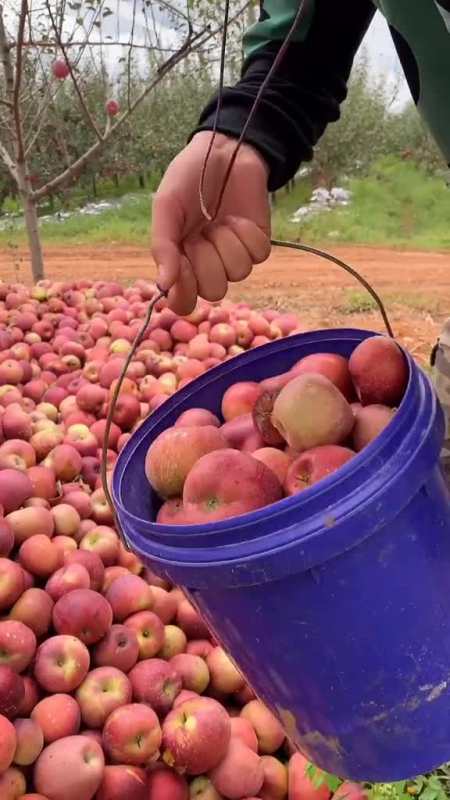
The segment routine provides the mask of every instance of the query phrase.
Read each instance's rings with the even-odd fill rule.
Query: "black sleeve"
[[[347,83],[355,55],[376,11],[371,0],[315,0],[312,19],[302,37],[291,43],[280,66],[267,87],[256,115],[246,135],[246,141],[259,150],[267,161],[270,169],[269,188],[272,192],[285,184],[296,172],[301,162],[311,160],[314,147],[329,123],[339,118],[339,108],[347,93]],[[241,80],[233,87],[225,88],[218,129],[221,133],[235,137],[239,136],[260,86],[272,64],[281,45],[279,20],[273,25],[278,37],[268,38],[267,32],[270,28],[270,14],[263,4],[260,18],[251,35],[254,43],[258,24],[261,28],[261,44],[253,49],[245,61]],[[215,97],[204,110],[195,133],[201,130],[211,130],[217,101]],[[298,0],[294,0],[292,13],[294,16]],[[272,0],[267,5],[277,5]]]

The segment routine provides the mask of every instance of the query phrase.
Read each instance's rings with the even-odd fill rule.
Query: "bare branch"
[[[28,0],[22,0],[19,20],[17,40],[16,67],[16,72],[13,90],[13,111],[15,122],[17,145],[17,162],[21,165],[24,161],[24,142],[21,112],[20,92],[21,90],[23,62],[22,57],[23,53],[22,49],[26,22],[28,15]]]
[[[2,143],[0,141],[0,157],[10,173],[14,180],[17,182],[18,175],[14,161]]]
[[[102,142],[102,135],[97,126],[87,106],[73,69],[72,65],[68,57],[65,45],[62,41],[61,35],[55,20],[48,0],[47,0],[46,5],[49,16],[56,39],[59,48],[60,48],[71,77],[75,90],[87,121],[94,132],[99,142]]]

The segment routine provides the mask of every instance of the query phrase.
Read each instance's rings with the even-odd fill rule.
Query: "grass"
[[[386,159],[373,167],[368,177],[352,179],[345,183],[354,195],[350,206],[326,212],[300,224],[290,223],[289,218],[296,209],[308,201],[312,188],[309,181],[301,181],[290,194],[279,192],[273,214],[273,234],[278,238],[315,242],[354,243],[434,249],[450,248],[450,190],[440,178],[430,176],[410,163]],[[100,216],[76,216],[64,221],[51,220],[42,224],[42,236],[44,243],[61,245],[96,244],[148,244],[150,213],[149,191],[142,191],[126,197],[121,208],[108,210]],[[25,231],[13,223],[4,231],[0,231],[0,247],[15,247],[26,242]],[[355,313],[359,308],[359,299],[357,295],[348,300]],[[72,205],[80,204],[87,199],[78,194],[72,201]],[[110,196],[114,193],[105,189],[103,196]]]

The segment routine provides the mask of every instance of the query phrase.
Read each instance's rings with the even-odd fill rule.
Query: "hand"
[[[152,222],[152,253],[158,267],[158,285],[168,291],[168,305],[179,315],[189,314],[195,307],[198,296],[212,302],[222,300],[227,291],[228,283],[242,281],[251,273],[253,266],[267,259],[270,252],[270,208],[267,186],[268,168],[261,155],[249,145],[242,144],[231,173],[218,216],[211,224],[205,219],[200,207],[199,188],[202,169],[211,138],[212,132],[199,132],[190,143],[170,164],[154,199]],[[210,213],[214,213],[227,168],[237,141],[218,133],[208,161],[204,191],[206,207]]]

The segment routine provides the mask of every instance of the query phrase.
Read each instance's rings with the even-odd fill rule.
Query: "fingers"
[[[258,264],[263,262],[269,257],[271,249],[270,238],[270,232],[266,233],[260,227],[250,220],[243,217],[238,217],[228,216],[225,221],[226,223],[245,247],[249,253],[253,264]]]
[[[222,300],[226,296],[228,282],[225,268],[219,254],[212,243],[202,236],[188,238],[184,243],[184,251],[190,263],[197,282],[198,294],[207,301],[214,302]]]
[[[158,268],[158,285],[165,291],[175,284],[180,274],[182,259],[182,252],[180,244],[183,234],[184,214],[175,195],[160,193],[155,196],[152,211],[152,253]]]
[[[197,300],[197,282],[191,266],[187,259],[183,256],[181,263],[178,279],[169,291],[168,296],[168,305],[175,313],[181,316],[189,314],[194,310]]]
[[[253,264],[252,259],[248,250],[231,228],[224,225],[216,225],[209,228],[205,231],[205,236],[214,246],[224,266],[227,278],[229,282],[238,282],[244,280],[251,272]]]

